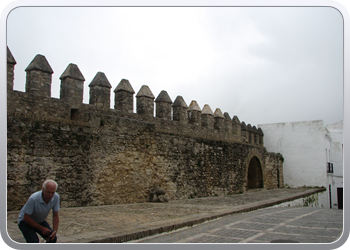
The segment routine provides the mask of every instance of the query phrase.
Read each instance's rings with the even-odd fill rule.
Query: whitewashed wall
[[[332,208],[338,208],[339,203],[337,191],[338,188],[343,188],[343,121],[339,121],[339,122],[326,126],[329,132],[329,136],[332,138],[331,151],[332,152],[331,157],[331,161],[333,164],[333,173],[329,177],[329,183],[331,184]]]
[[[342,121],[329,125],[326,126],[329,132],[329,135],[332,139],[332,149],[331,162],[333,162],[334,171],[334,175],[341,176],[343,176],[343,121]]]
[[[327,131],[322,120],[317,120],[315,121],[294,122],[286,123],[262,124],[257,126],[263,130],[264,136],[264,145],[269,152],[278,152],[282,154],[284,158],[284,183],[292,187],[309,186],[322,186],[327,187],[327,161],[326,148],[328,144],[330,148],[330,141],[325,139]]]

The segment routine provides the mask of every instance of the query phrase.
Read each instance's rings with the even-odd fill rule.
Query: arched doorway
[[[250,161],[248,169],[248,189],[251,188],[263,188],[264,186],[263,179],[262,168],[259,160],[255,155]]]

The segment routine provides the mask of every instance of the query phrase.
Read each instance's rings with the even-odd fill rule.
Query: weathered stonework
[[[182,96],[177,96],[172,106],[173,114],[173,120],[175,121],[179,121],[181,124],[186,125],[188,122],[188,118],[187,109],[188,109],[187,105],[184,100]]]
[[[11,91],[13,90],[14,74],[14,67],[16,63],[15,59],[13,58],[12,54],[7,46],[7,91]]]
[[[89,85],[90,89],[90,99],[89,104],[95,105],[98,109],[102,109],[107,110],[110,108],[110,92],[111,86],[107,78],[103,72],[98,72],[93,79]]]
[[[83,102],[83,90],[85,78],[84,78],[77,65],[73,64],[69,64],[65,71],[63,73],[60,77],[61,82],[60,95],[60,99],[64,100],[69,103],[71,104],[71,108],[74,109],[79,109],[81,105]]]
[[[189,123],[193,125],[194,126],[200,126],[201,124],[201,112],[202,112],[199,106],[195,100],[192,100],[188,109],[188,119]]]
[[[156,105],[156,117],[162,118],[164,119],[171,120],[171,110],[172,102],[169,96],[166,91],[161,91],[161,92],[158,96],[155,101]]]
[[[166,92],[161,92],[156,101],[156,114],[154,118],[154,97],[148,86],[142,86],[137,96],[136,108],[138,112],[134,113],[130,107],[134,91],[121,88],[114,93],[129,92],[116,97],[115,109],[109,109],[110,85],[106,77],[101,75],[90,84],[90,104],[81,103],[80,94],[78,100],[62,97],[58,99],[36,93],[16,91],[9,89],[7,95],[8,108],[7,123],[8,132],[7,145],[7,204],[9,210],[21,209],[31,193],[40,189],[42,182],[48,178],[55,179],[59,184],[57,192],[61,195],[61,207],[117,204],[149,201],[150,190],[156,186],[164,190],[170,200],[241,193],[251,188],[274,188],[283,186],[282,155],[267,152],[262,143],[262,131],[240,122],[236,115],[231,119],[229,114],[217,109],[213,115],[209,106],[202,111],[196,102],[192,102],[189,109],[180,95],[172,104]],[[8,83],[13,80],[13,67],[8,67]],[[36,70],[39,78],[47,73]],[[77,80],[81,83],[83,75]]]
[[[36,96],[49,97],[51,96],[51,83],[53,71],[47,61],[45,56],[38,54],[32,61],[25,70],[27,72],[26,79],[26,92]]]
[[[115,93],[115,104],[114,108],[119,111],[129,113],[133,113],[133,104],[134,106],[133,100],[133,96],[135,92],[131,85],[129,81],[125,79],[122,79],[115,89],[114,91]]]
[[[153,117],[154,113],[154,98],[155,98],[148,86],[144,85],[143,85],[139,91],[136,96],[137,100],[137,114],[147,118]]]

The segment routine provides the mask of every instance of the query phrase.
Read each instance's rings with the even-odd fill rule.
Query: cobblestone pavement
[[[130,242],[131,243],[269,243],[273,242],[288,243],[330,243],[334,242],[341,236],[343,227],[343,215],[342,210],[335,210],[319,208],[305,207],[288,207],[284,208],[268,208],[257,210],[252,212],[237,214],[227,216],[188,228],[178,230],[173,232],[165,233]]]
[[[230,214],[246,212],[273,205],[305,196],[315,192],[319,192],[321,189],[303,188],[280,188],[282,189],[264,190],[247,192],[240,194],[222,197],[211,197],[183,200],[174,200],[167,203],[142,203],[87,207],[61,208],[60,213],[60,223],[58,233],[58,243],[85,243],[87,242],[106,243],[124,242],[139,239],[144,237],[194,225]],[[20,243],[25,243],[24,239],[16,223],[19,211],[9,211],[7,214],[7,231],[10,238],[14,241]],[[51,224],[51,215],[49,214],[47,221]],[[245,221],[246,226],[252,225]],[[240,233],[247,233],[241,230]],[[318,215],[323,214],[318,211]]]

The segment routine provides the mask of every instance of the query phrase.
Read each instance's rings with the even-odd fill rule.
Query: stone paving
[[[257,209],[272,206],[284,202],[300,198],[323,190],[312,188],[280,188],[282,189],[263,190],[247,192],[240,194],[222,197],[211,197],[183,200],[174,200],[167,203],[143,203],[88,207],[81,207],[61,208],[60,215],[60,223],[58,233],[58,243],[85,243],[89,242],[102,243],[113,243],[126,242],[139,239],[150,236],[198,224],[232,214],[239,213],[252,211]],[[7,224],[8,234],[11,239],[16,242],[21,243],[25,242],[16,222],[19,211],[9,211],[7,214]],[[279,217],[265,218],[268,222],[261,221],[259,225],[265,228],[270,223],[278,223]],[[240,230],[239,233],[249,236],[251,232],[249,231]],[[209,232],[207,239],[217,240],[217,236],[215,237]],[[254,227],[249,221],[244,221],[242,225]],[[228,237],[224,230],[215,233],[217,234],[223,234],[223,237]],[[235,235],[235,240],[242,240],[243,236],[239,237]],[[264,220],[264,217],[258,217],[254,219]],[[322,212],[318,212],[316,216],[321,216]],[[47,220],[51,224],[50,214]],[[297,220],[293,223],[301,222]],[[245,213],[245,216],[251,213]]]
[[[280,243],[331,243],[336,241],[342,234],[343,223],[342,210],[336,210],[308,207],[287,207],[283,208],[268,208],[245,213],[231,215],[208,222],[200,224],[190,228],[181,229],[173,232],[165,233],[130,242],[131,243],[269,243],[273,242]]]

